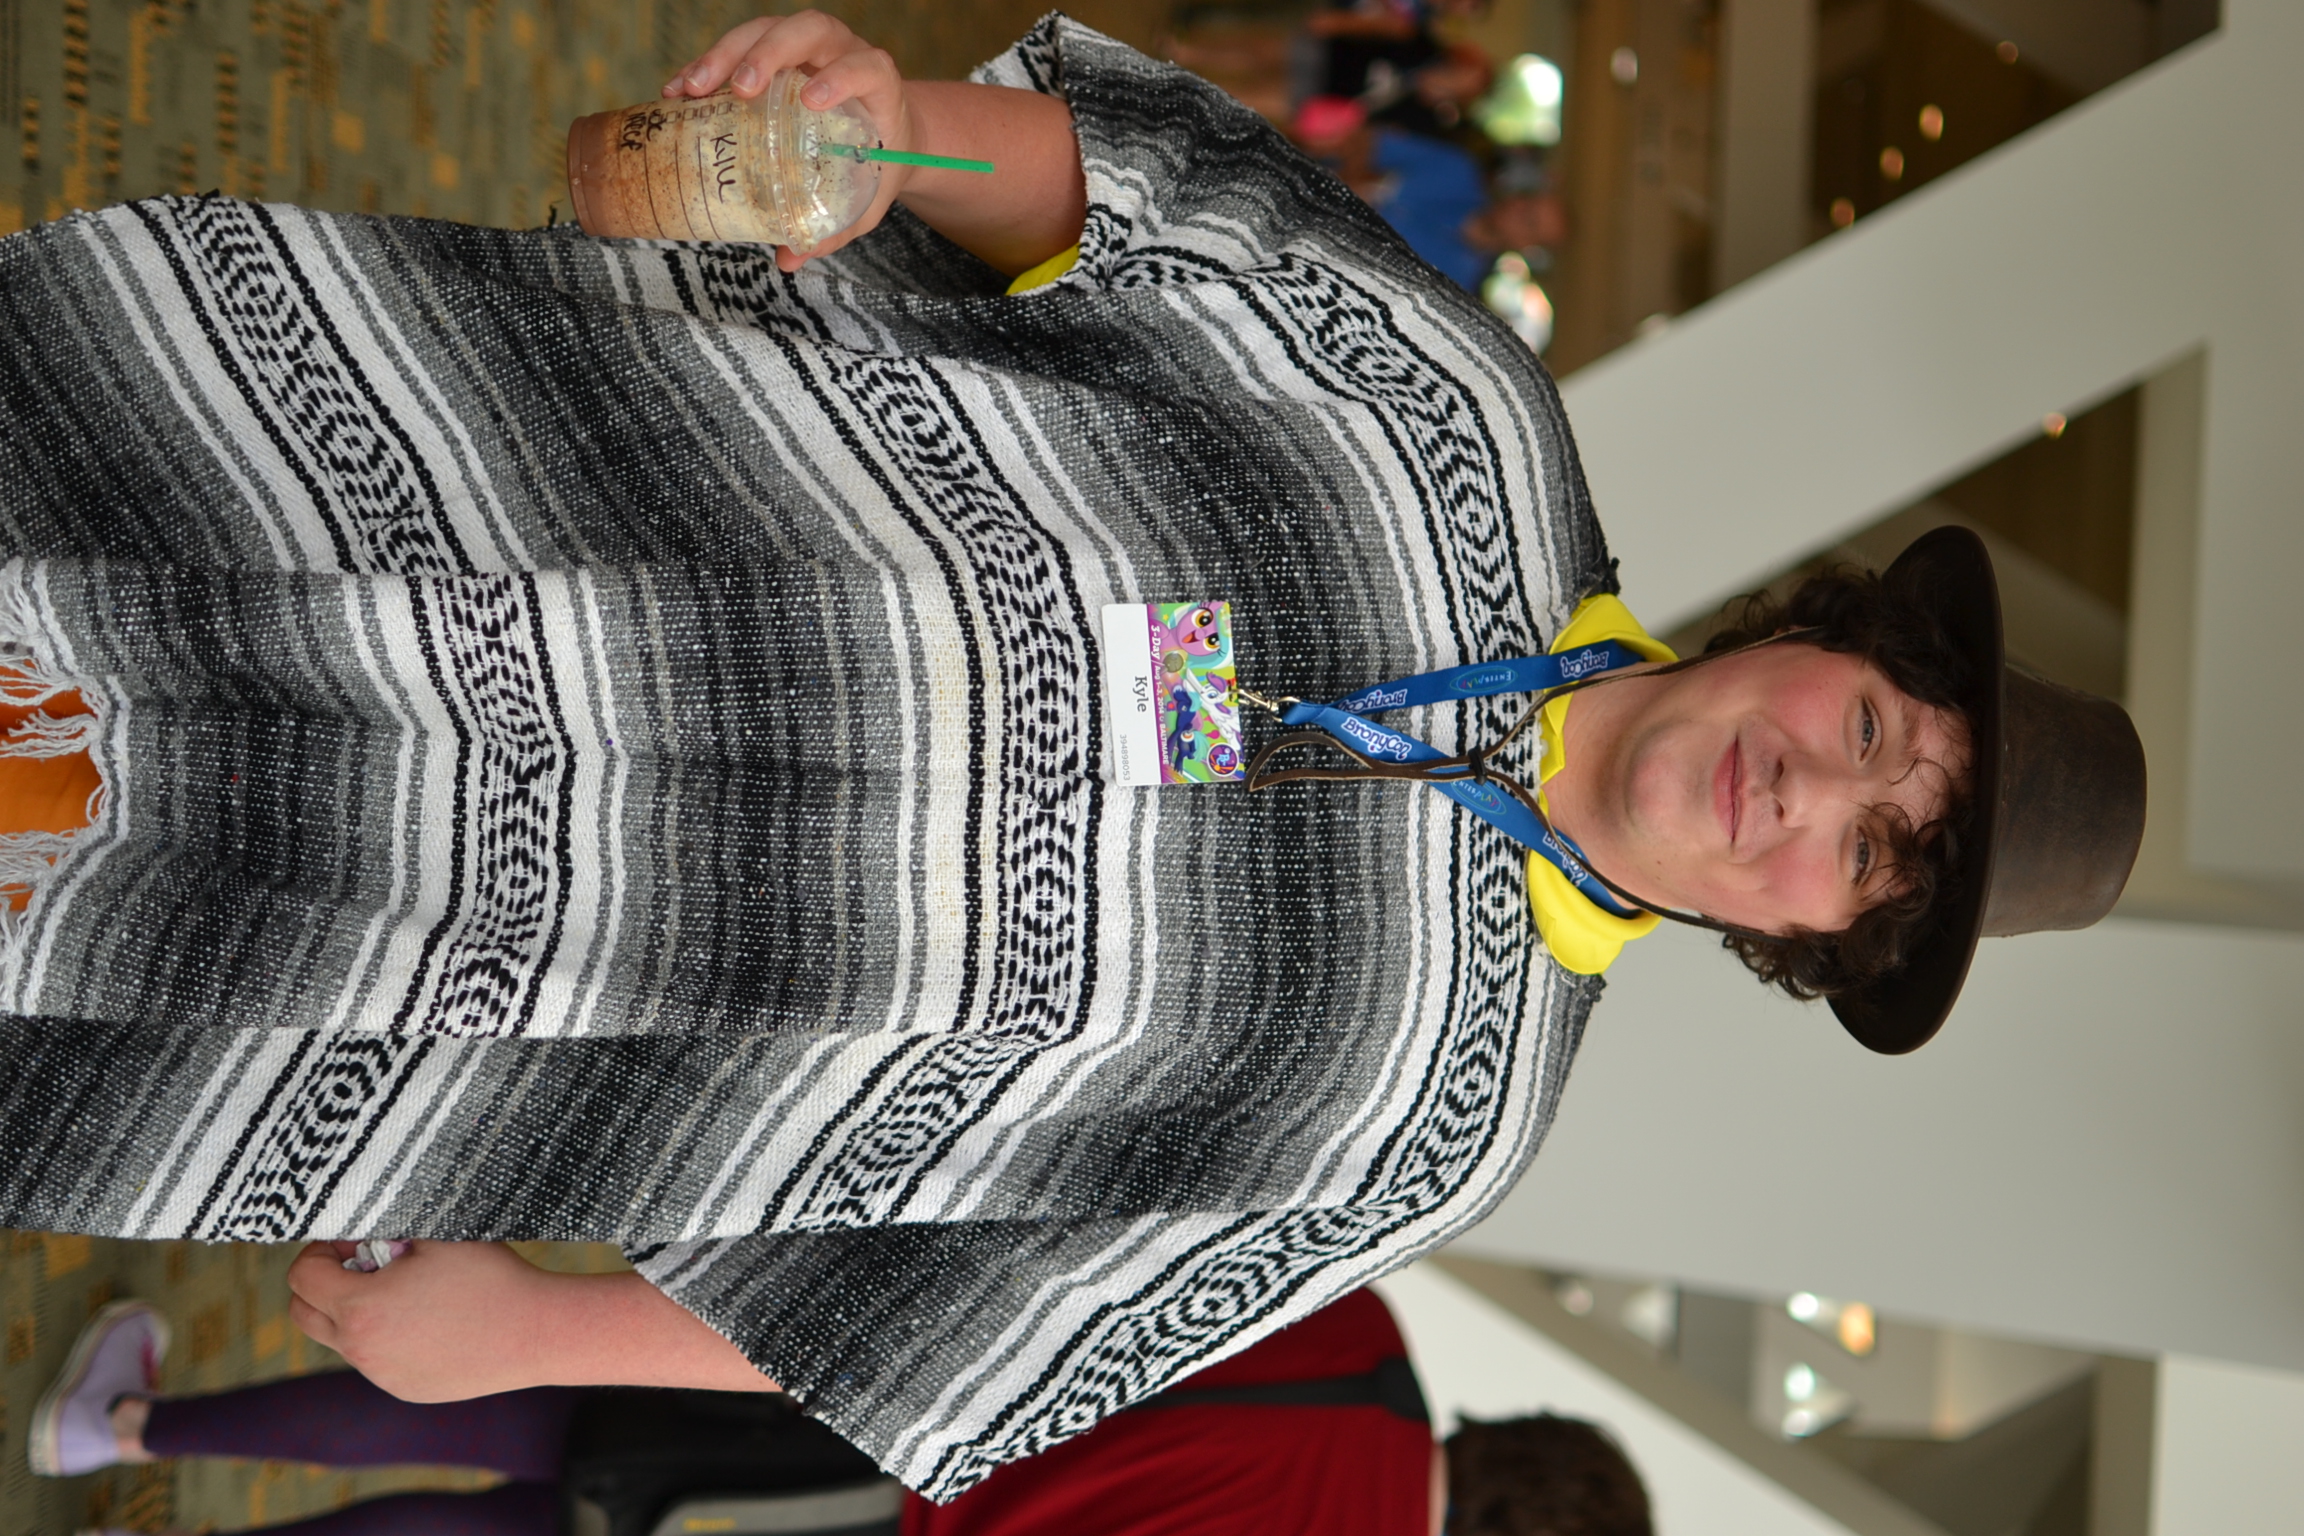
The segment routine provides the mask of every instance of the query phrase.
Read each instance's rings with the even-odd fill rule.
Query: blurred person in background
[[[1559,199],[1547,190],[1514,190],[1500,184],[1492,188],[1478,159],[1455,142],[1372,122],[1361,104],[1345,97],[1314,97],[1299,109],[1291,129],[1296,140],[1380,213],[1418,255],[1469,292],[1478,292],[1496,256],[1506,250],[1555,249],[1566,237],[1566,221]]]
[[[1398,1326],[1375,1293],[1362,1289],[1053,1450],[1004,1466],[959,1499],[938,1506],[878,1479],[872,1463],[781,1399],[772,1407],[727,1394],[541,1388],[441,1405],[402,1403],[348,1370],[205,1394],[161,1395],[153,1389],[166,1330],[142,1303],[116,1303],[84,1330],[64,1371],[35,1410],[28,1442],[37,1467],[54,1472],[190,1456],[257,1458],[343,1467],[418,1463],[483,1468],[507,1479],[488,1491],[395,1493],[265,1529],[279,1536],[554,1536],[575,1499],[590,1496],[603,1536],[656,1529],[690,1500],[720,1496],[685,1528],[834,1529],[865,1536],[1285,1536],[1651,1536],[1647,1497],[1637,1471],[1602,1429],[1550,1414],[1466,1423],[1438,1444]],[[623,1497],[602,1493],[604,1468],[644,1466],[653,1474]],[[782,1517],[775,1525],[742,1518],[729,1496]],[[714,1409],[754,1410],[732,1421]]]
[[[1357,101],[1374,120],[1432,136],[1457,129],[1471,105],[1494,84],[1494,62],[1474,44],[1446,42],[1435,30],[1435,23],[1484,14],[1488,0],[1330,0],[1288,33],[1249,28],[1212,38],[1172,36],[1163,43],[1167,55],[1181,65],[1219,77],[1236,97],[1274,122],[1289,123],[1306,102],[1319,96]]]

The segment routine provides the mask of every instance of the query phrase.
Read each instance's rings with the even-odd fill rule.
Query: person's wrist
[[[562,1274],[536,1270],[523,1298],[526,1319],[519,1365],[524,1385],[580,1386],[621,1384],[630,1367],[623,1354],[634,1336],[631,1297],[625,1294],[632,1284],[647,1285],[637,1274]]]
[[[916,153],[950,154],[948,103],[937,88],[944,82],[907,82],[904,100],[901,145],[890,139],[890,146]],[[883,169],[904,173],[896,185],[898,198],[918,190],[924,173],[931,186],[938,176],[955,174],[907,166],[890,166]]]

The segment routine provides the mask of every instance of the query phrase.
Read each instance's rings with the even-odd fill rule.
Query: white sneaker
[[[106,1306],[93,1317],[77,1338],[61,1373],[35,1408],[28,1428],[27,1459],[33,1473],[53,1477],[78,1476],[119,1462],[118,1445],[110,1421],[111,1406],[124,1394],[157,1394],[159,1366],[169,1344],[169,1328],[164,1318],[147,1303],[123,1300]]]

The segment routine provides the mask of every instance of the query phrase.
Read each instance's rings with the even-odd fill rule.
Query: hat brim
[[[2005,643],[1998,589],[1990,557],[1981,539],[1972,530],[1947,525],[1916,539],[1883,573],[1883,580],[1900,601],[1924,604],[1969,664],[1969,687],[1961,702],[1972,735],[1972,816],[1964,841],[1959,883],[1901,969],[1869,986],[1832,997],[1829,1006],[1849,1033],[1869,1050],[1890,1055],[1914,1051],[1934,1036],[1949,1015],[1965,982],[1982,929],[2003,813],[2005,685]]]

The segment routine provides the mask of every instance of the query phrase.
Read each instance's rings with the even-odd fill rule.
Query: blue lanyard
[[[1386,710],[1500,694],[1547,691],[1568,682],[1642,662],[1641,656],[1615,641],[1604,641],[1563,653],[1471,664],[1419,674],[1356,691],[1327,705],[1298,700],[1281,717],[1288,727],[1316,727],[1368,758],[1397,763],[1431,761],[1448,755],[1417,739],[1363,717]],[[1432,778],[1427,783],[1553,864],[1583,896],[1605,911],[1627,919],[1638,915],[1639,909],[1626,906],[1592,876],[1579,848],[1571,840],[1551,829],[1514,795],[1492,784],[1473,780],[1468,766],[1458,770],[1462,777]]]
[[[1641,656],[1612,639],[1583,646],[1567,652],[1470,664],[1418,674],[1360,690],[1334,701],[1332,707],[1356,715],[1499,694],[1546,691],[1591,675],[1641,663]]]

